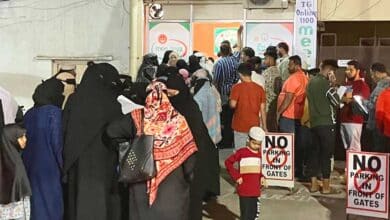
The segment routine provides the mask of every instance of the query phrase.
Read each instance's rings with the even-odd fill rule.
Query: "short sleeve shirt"
[[[283,113],[282,116],[291,119],[301,119],[303,114],[304,108],[304,102],[306,98],[306,88],[308,83],[308,79],[304,73],[300,70],[298,72],[294,73],[285,81],[283,85],[282,90],[278,98],[278,109],[281,106],[285,98],[287,93],[293,93],[294,95],[293,99],[291,103]]]
[[[237,101],[237,105],[233,116],[232,127],[234,131],[242,132],[247,133],[251,127],[260,125],[260,105],[266,102],[265,92],[262,87],[253,82],[242,82],[233,86],[231,94],[229,99]]]

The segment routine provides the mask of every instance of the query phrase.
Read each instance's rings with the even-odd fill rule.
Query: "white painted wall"
[[[28,107],[32,105],[31,95],[35,87],[41,79],[51,77],[51,61],[33,60],[37,56],[41,55],[48,56],[74,56],[78,57],[111,55],[114,59],[112,63],[116,66],[121,73],[128,73],[129,61],[129,15],[128,0],[11,0],[7,2],[0,2],[0,85],[10,91],[21,105]]]

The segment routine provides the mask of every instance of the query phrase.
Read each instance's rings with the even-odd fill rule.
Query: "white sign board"
[[[350,214],[360,215],[379,218],[383,218],[387,219],[389,216],[389,188],[388,190],[389,182],[389,155],[385,154],[360,152],[353,152],[349,151],[347,154],[347,175],[348,173],[347,184],[348,188],[347,195],[347,213]]]
[[[176,23],[169,23],[149,22],[149,43],[148,41],[149,48],[149,52],[155,53],[158,57],[160,62],[162,61],[165,51],[169,50],[173,50],[179,54],[180,58],[187,59],[190,52],[190,25],[188,22]]]
[[[317,0],[296,0],[296,6],[294,22],[294,41],[293,54],[301,57],[303,65],[306,62],[308,70],[316,67],[317,31]]]
[[[283,22],[281,23],[248,23],[246,27],[246,45],[254,49],[257,56],[264,57],[264,53],[268,46],[276,46],[278,43],[283,42],[287,43],[291,49],[293,38],[293,22]]]
[[[266,178],[269,186],[278,186],[291,188],[294,187],[294,134],[276,133],[267,133],[262,149],[262,173]]]

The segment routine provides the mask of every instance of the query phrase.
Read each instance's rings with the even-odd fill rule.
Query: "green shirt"
[[[309,104],[309,110],[311,127],[322,126],[334,125],[336,122],[336,117],[335,110],[327,96],[327,92],[329,91],[330,87],[329,81],[323,75],[319,74],[312,78],[309,83],[307,87],[307,97]]]

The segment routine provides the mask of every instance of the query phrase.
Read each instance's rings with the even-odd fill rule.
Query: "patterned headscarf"
[[[193,154],[197,151],[197,148],[193,137],[185,118],[177,112],[171,104],[165,92],[167,89],[164,83],[154,81],[148,88],[151,92],[146,99],[144,122],[144,133],[148,135],[154,135],[154,148],[153,153],[157,171],[157,175],[153,179],[148,182],[149,200],[151,206],[156,199],[158,187],[170,173],[181,165]]]

